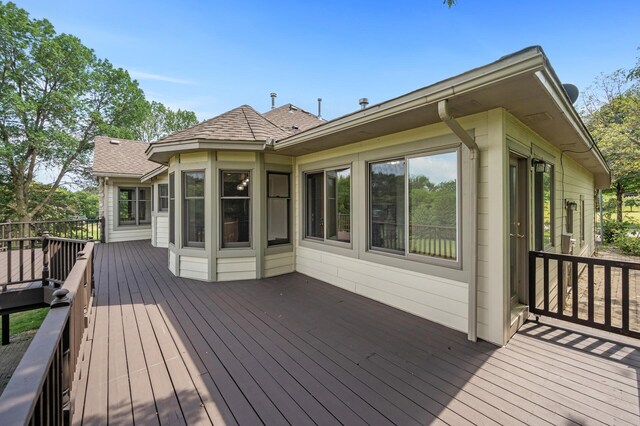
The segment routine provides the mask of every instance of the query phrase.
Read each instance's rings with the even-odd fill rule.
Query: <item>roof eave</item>
[[[169,158],[178,153],[192,152],[213,150],[218,151],[264,151],[268,144],[264,141],[223,140],[191,139],[191,140],[167,142],[156,144],[150,144],[146,151],[147,157],[150,160],[164,165],[168,164]]]
[[[165,165],[160,165],[160,166],[153,170],[141,176],[141,182],[145,182],[167,171],[168,167]]]
[[[100,177],[119,178],[123,178],[140,179],[142,176],[142,174],[131,174],[123,173],[101,172],[97,172],[95,171],[91,173],[95,177]]]
[[[354,112],[327,122],[316,127],[278,141],[275,145],[276,151],[339,131],[371,122],[381,118],[431,104],[436,104],[441,100],[448,99],[454,96],[462,94],[516,75],[542,69],[545,63],[544,56],[541,51],[530,49],[518,55],[472,70],[457,76],[393,99]]]

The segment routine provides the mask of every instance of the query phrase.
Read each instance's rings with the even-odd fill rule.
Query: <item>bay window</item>
[[[285,173],[267,172],[267,241],[268,246],[290,243],[290,174]]]
[[[249,171],[221,171],[221,194],[222,244],[223,248],[251,247],[251,180]]]
[[[351,167],[343,167],[315,172],[304,173],[305,195],[305,238],[346,243],[351,243]]]
[[[379,251],[411,257],[416,256],[454,260],[458,260],[458,209],[459,197],[458,174],[458,151],[450,151],[438,153],[404,157],[369,163],[369,248],[374,251]]]
[[[117,206],[118,210],[118,226],[137,225],[145,225],[151,223],[151,188],[147,187],[118,187],[118,202]]]
[[[184,226],[183,245],[189,247],[204,247],[205,243],[205,202],[204,198],[205,190],[205,175],[204,171],[189,171],[183,173],[183,218]]]

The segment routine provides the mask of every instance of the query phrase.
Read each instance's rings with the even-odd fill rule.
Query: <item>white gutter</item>
[[[470,150],[471,172],[471,183],[470,187],[471,213],[469,220],[469,224],[471,229],[470,243],[472,247],[470,258],[470,272],[468,292],[468,339],[471,341],[477,341],[477,293],[478,231],[477,226],[478,204],[479,166],[479,149],[474,138],[467,132],[463,128],[455,118],[450,113],[448,109],[448,100],[445,99],[438,102],[438,111],[440,118],[462,142]]]

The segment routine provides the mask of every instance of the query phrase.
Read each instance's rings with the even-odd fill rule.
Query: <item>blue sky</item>
[[[640,0],[624,0],[614,2],[587,0],[579,1],[461,0],[450,10],[439,0],[405,1],[350,0],[313,2],[297,1],[116,1],[27,0],[15,2],[34,17],[50,19],[57,31],[75,34],[100,57],[128,70],[139,82],[149,99],[158,100],[171,107],[193,110],[201,121],[242,104],[249,104],[262,113],[270,108],[269,92],[278,92],[278,105],[290,102],[315,113],[318,97],[323,97],[323,118],[331,119],[358,109],[358,99],[367,96],[372,104],[383,101],[493,61],[504,55],[534,44],[542,45],[560,78],[584,90],[599,73],[634,66],[640,53]]]

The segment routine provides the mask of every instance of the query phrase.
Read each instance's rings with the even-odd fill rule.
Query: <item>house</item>
[[[107,220],[107,242],[138,238],[151,239],[153,245],[168,246],[168,269],[177,276],[213,282],[270,277],[297,271],[468,334],[469,340],[480,338],[503,346],[527,316],[529,250],[542,250],[588,256],[594,252],[594,191],[610,186],[610,172],[541,47],[530,47],[468,72],[326,122],[289,104],[261,115],[247,104],[150,144],[97,138],[94,171],[100,182],[101,212]],[[146,158],[139,156],[144,146]]]

